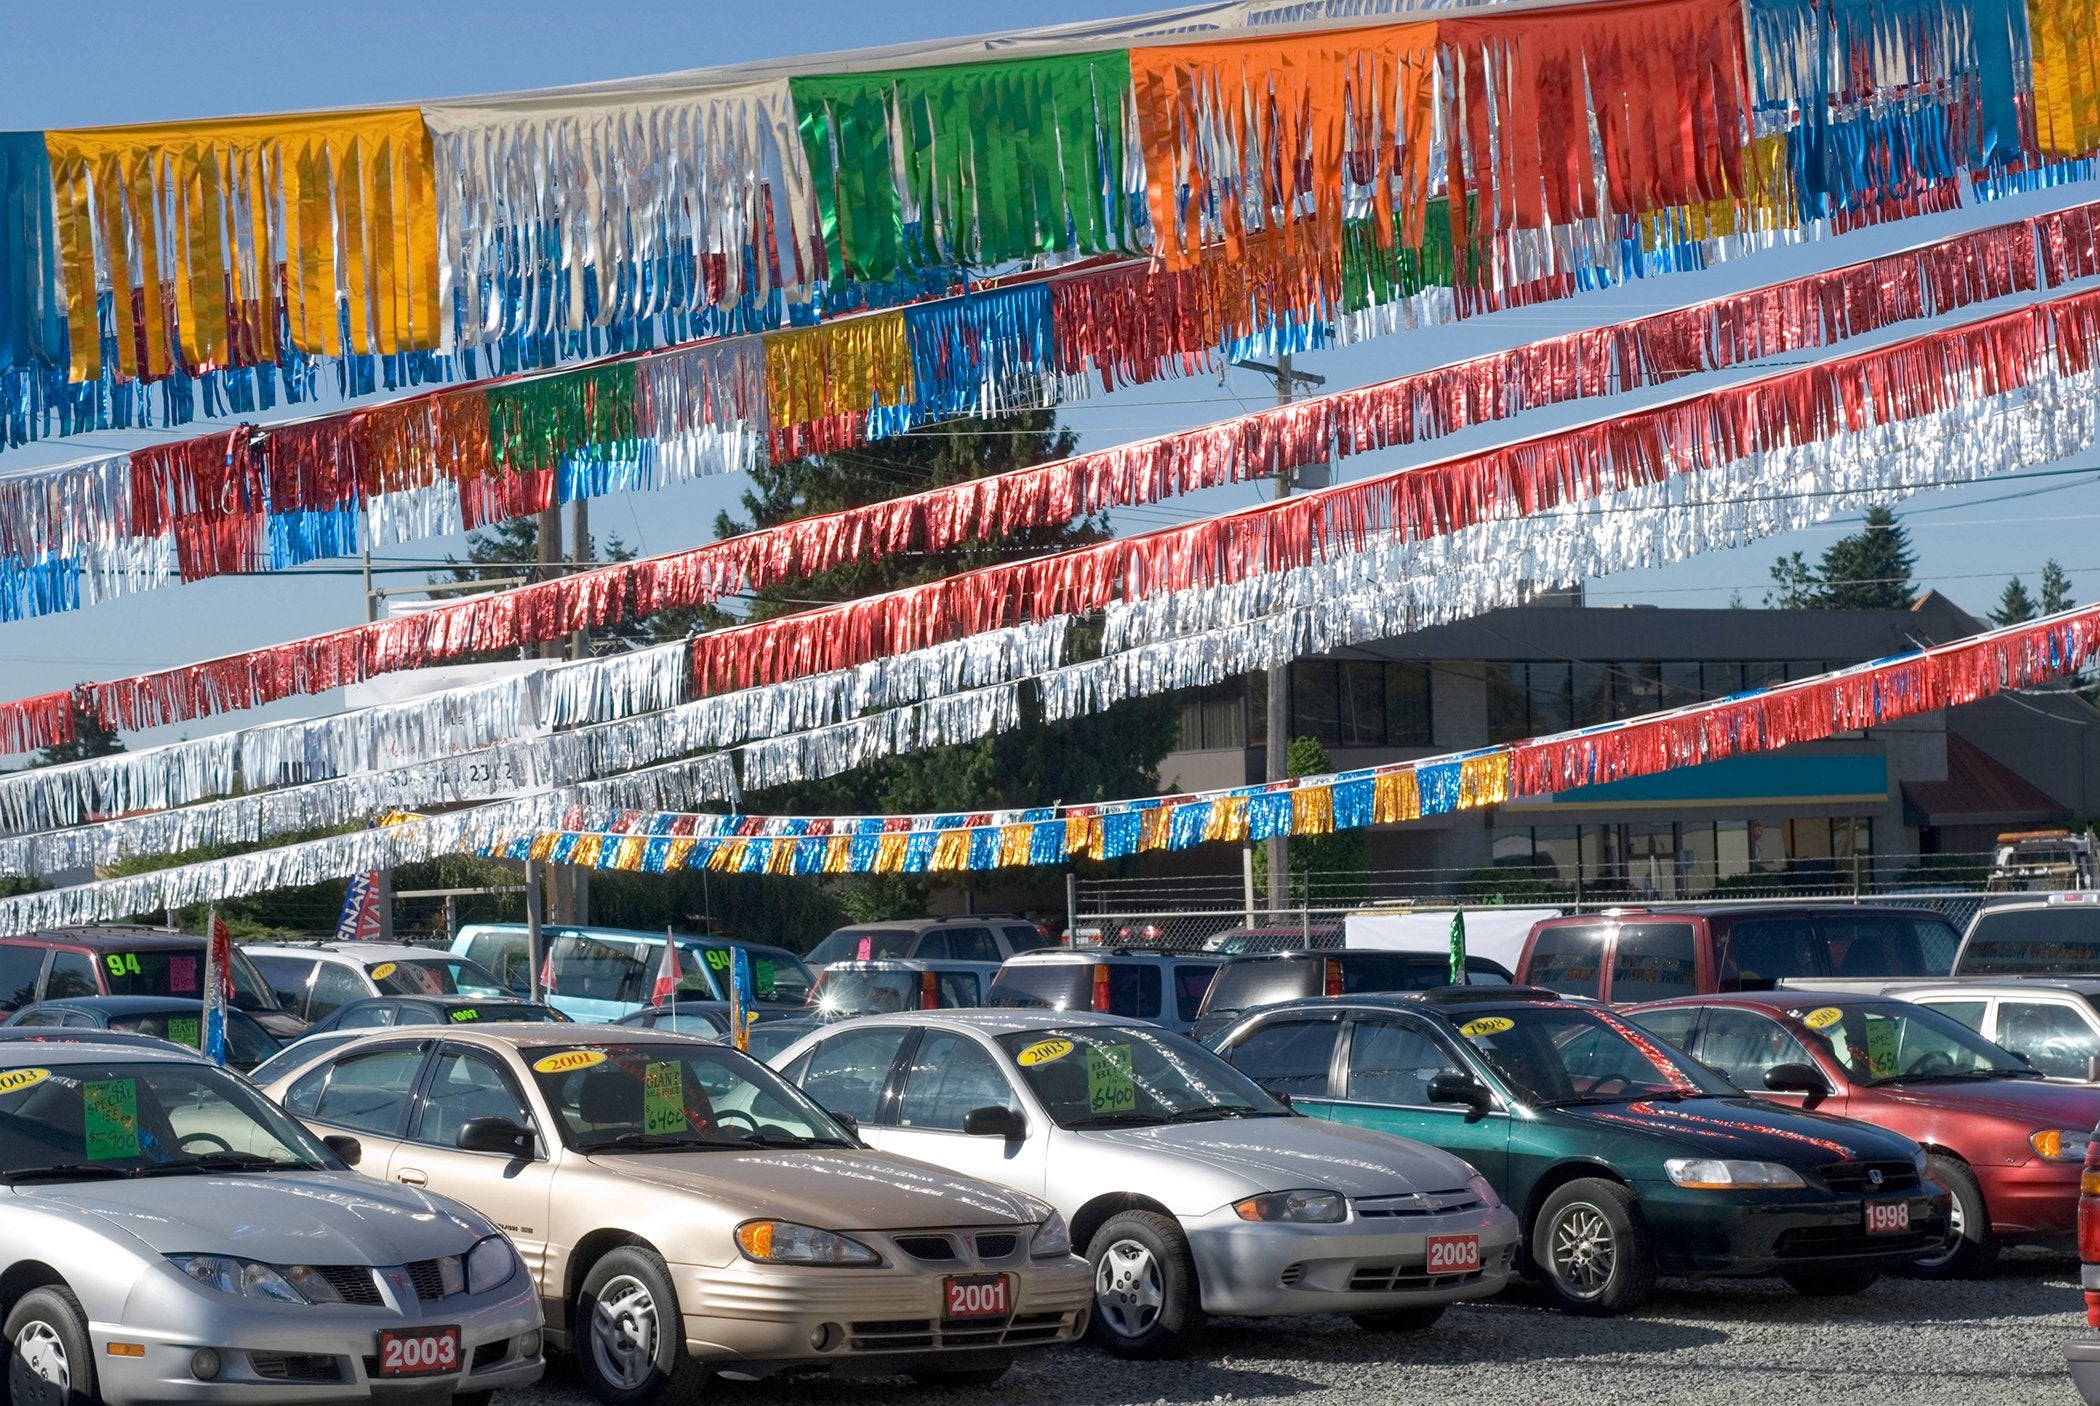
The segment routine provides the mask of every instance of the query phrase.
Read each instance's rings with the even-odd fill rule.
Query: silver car
[[[360,1177],[343,1164],[358,1151],[349,1138],[324,1145],[244,1082],[190,1053],[136,1044],[11,1042],[0,1044],[0,1310],[9,1347],[9,1397],[18,1406],[164,1402],[486,1401],[491,1390],[533,1383],[542,1373],[542,1319],[532,1281],[507,1237],[481,1215],[445,1198]]]
[[[1342,1312],[1373,1331],[1427,1328],[1451,1302],[1494,1294],[1506,1281],[1519,1235],[1515,1217],[1471,1166],[1448,1154],[1389,1135],[1297,1116],[1214,1055],[1186,1038],[1122,1017],[1029,1010],[916,1012],[851,1020],[807,1035],[771,1060],[825,1108],[855,1119],[871,1146],[1044,1197],[1062,1213],[1094,1271],[1094,1340],[1118,1355],[1153,1358],[1183,1352],[1211,1313],[1262,1316]]]

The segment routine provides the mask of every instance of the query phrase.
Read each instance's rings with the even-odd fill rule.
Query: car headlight
[[[495,1235],[483,1239],[472,1248],[465,1259],[465,1280],[467,1293],[478,1294],[493,1290],[507,1282],[520,1266],[519,1258],[505,1236]]]
[[[232,1295],[286,1303],[341,1303],[341,1294],[312,1266],[298,1265],[282,1267],[214,1254],[169,1255],[169,1259],[180,1271],[199,1285]]]
[[[1916,1172],[1921,1182],[1928,1178],[1929,1168],[1929,1157],[1921,1146],[1913,1155],[1913,1164]]]
[[[1468,1186],[1481,1200],[1490,1210],[1500,1204],[1500,1198],[1494,1189],[1484,1176],[1476,1172],[1468,1178]]]
[[[1696,1158],[1667,1159],[1664,1165],[1670,1180],[1678,1186],[1695,1189],[1800,1188],[1806,1184],[1796,1171],[1782,1164],[1767,1162]]]
[[[775,1220],[749,1221],[737,1227],[735,1237],[740,1250],[748,1258],[756,1262],[853,1266],[878,1265],[881,1259],[873,1249],[851,1238],[811,1226]]]
[[[1067,1224],[1059,1213],[1052,1208],[1039,1224],[1032,1237],[1030,1252],[1032,1258],[1058,1258],[1068,1256],[1072,1253],[1072,1244]]]
[[[2037,1131],[2030,1136],[2030,1144],[2037,1155],[2046,1160],[2057,1161],[2084,1161],[2091,1139],[2091,1133],[2086,1131],[2046,1129]]]
[[[1233,1209],[1244,1220],[1261,1222],[1336,1223],[1346,1219],[1346,1202],[1339,1193],[1316,1188],[1263,1194],[1235,1203]]]

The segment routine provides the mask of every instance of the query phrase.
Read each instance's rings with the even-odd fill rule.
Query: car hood
[[[680,1153],[650,1152],[589,1155],[590,1165],[621,1180],[704,1197],[738,1215],[776,1217],[838,1230],[881,1230],[938,1226],[1034,1223],[1036,1210],[1013,1191],[904,1157],[864,1148],[779,1149],[727,1150]]]
[[[1915,1145],[1902,1136],[1857,1121],[1770,1104],[1747,1098],[1691,1098],[1680,1102],[1648,1100],[1550,1110],[1545,1114],[1563,1125],[1594,1134],[1630,1135],[1668,1144],[1665,1154],[1774,1161],[1810,1167],[1834,1161],[1909,1160]]]
[[[1143,1153],[1160,1162],[1150,1173],[1173,1181],[1235,1177],[1245,1186],[1226,1195],[1305,1188],[1328,1188],[1356,1198],[1464,1188],[1473,1169],[1454,1155],[1392,1135],[1303,1116],[1237,1119],[1139,1128],[1078,1131],[1076,1136],[1130,1153]]]
[[[201,1175],[68,1184],[30,1184],[13,1189],[25,1201],[96,1215],[160,1253],[221,1253],[274,1264],[330,1264],[391,1265],[463,1252],[493,1229],[455,1204],[413,1189],[346,1172],[314,1171],[231,1176]]]
[[[2047,1124],[2073,1130],[2090,1129],[2100,1122],[2100,1087],[2054,1084],[2037,1079],[2005,1078],[1969,1082],[1953,1080],[1874,1086],[1871,1091],[1893,1101],[1920,1108],[1984,1115],[1997,1115],[2038,1125]]]

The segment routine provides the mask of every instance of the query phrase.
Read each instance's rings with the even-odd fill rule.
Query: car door
[[[71,949],[55,949],[45,979],[43,1000],[90,998],[101,994],[101,978],[95,959],[91,954]]]
[[[1501,1189],[1507,1176],[1510,1117],[1500,1105],[1482,1117],[1465,1105],[1431,1103],[1427,1095],[1430,1082],[1442,1073],[1476,1077],[1464,1059],[1430,1024],[1401,1015],[1360,1012],[1344,1023],[1338,1097],[1319,1111],[1321,1116],[1419,1141],[1462,1157]]]
[[[499,1057],[485,1050],[448,1042],[438,1046],[416,1098],[406,1137],[393,1147],[387,1174],[392,1180],[457,1198],[487,1215],[510,1235],[545,1294],[548,1263],[548,1221],[554,1173],[549,1127],[536,1117],[517,1080]],[[538,1141],[537,1155],[529,1161],[504,1154],[460,1150],[456,1144],[460,1130],[470,1119],[502,1117],[533,1131]]]
[[[1044,1194],[1049,1127],[1030,1126],[1026,1137],[971,1136],[963,1132],[965,1115],[978,1108],[1001,1107],[1021,1113],[1024,1107],[1004,1070],[1004,1057],[967,1032],[930,1028],[919,1033],[905,1060],[901,1088],[876,1125],[863,1127],[864,1138],[882,1150],[924,1161],[951,1171],[1040,1195]]]
[[[1755,1097],[1793,1107],[1805,1107],[1807,1094],[1767,1090],[1764,1075],[1781,1064],[1801,1064],[1823,1072],[1827,1080],[1831,1075],[1796,1036],[1774,1018],[1757,1011],[1719,1007],[1707,1009],[1695,1035],[1696,1048],[1689,1051],[1696,1058]],[[1819,1113],[1844,1114],[1848,1084],[1835,1078],[1833,1093],[1815,1104]]]
[[[287,1087],[282,1103],[287,1110],[322,1133],[342,1133],[356,1137],[362,1147],[358,1170],[379,1178],[388,1177],[393,1155],[404,1135],[429,1054],[436,1042],[426,1038],[358,1047],[315,1066]]]
[[[1218,1052],[1269,1093],[1290,1098],[1294,1107],[1305,1101],[1304,1111],[1315,1116],[1330,1117],[1333,1070],[1343,1014],[1338,1011],[1295,1012],[1259,1019]]]
[[[901,1025],[882,1025],[840,1032],[816,1045],[786,1068],[786,1075],[825,1110],[854,1119],[871,1138],[885,1097],[889,1092],[899,1053],[912,1028]]]

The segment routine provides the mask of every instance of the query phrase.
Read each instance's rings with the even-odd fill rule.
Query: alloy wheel
[[[13,1394],[16,1400],[34,1402],[62,1402],[70,1396],[71,1369],[64,1342],[53,1325],[40,1319],[24,1326],[14,1339],[11,1371]]]
[[[1095,1305],[1120,1337],[1135,1339],[1154,1327],[1165,1299],[1160,1266],[1149,1248],[1135,1239],[1123,1239],[1109,1245],[1095,1273]]]
[[[648,1286],[631,1275],[620,1275],[608,1281],[598,1293],[592,1317],[589,1345],[595,1364],[604,1378],[626,1391],[645,1385],[654,1369],[658,1349],[659,1327],[657,1308]]]
[[[1551,1271],[1571,1295],[1586,1299],[1602,1294],[1609,1283],[1617,1260],[1617,1243],[1610,1224],[1598,1207],[1579,1202],[1568,1206],[1552,1227],[1549,1251]]]

